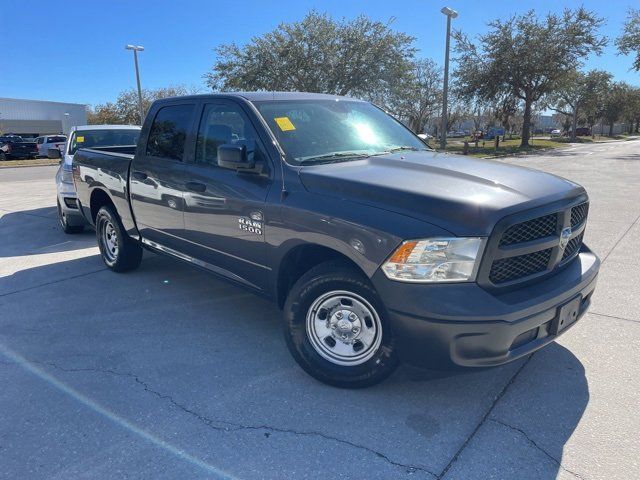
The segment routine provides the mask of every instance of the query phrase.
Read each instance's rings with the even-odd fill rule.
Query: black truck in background
[[[16,135],[6,135],[4,136],[0,135],[0,161],[14,159],[35,159],[38,154],[37,144],[33,140],[28,140]]]
[[[274,300],[284,311],[285,338],[291,353],[303,369],[321,381],[341,387],[361,387],[380,382],[402,361],[425,366],[494,366],[519,358],[553,341],[584,315],[594,290],[600,261],[582,242],[589,206],[586,190],[571,181],[545,173],[492,161],[435,153],[399,122],[370,103],[331,95],[262,92],[181,97],[156,101],[148,112],[134,156],[81,148],[73,159],[73,176],[82,215],[95,227],[102,258],[109,268],[120,273],[139,266],[143,248],[181,259]]]

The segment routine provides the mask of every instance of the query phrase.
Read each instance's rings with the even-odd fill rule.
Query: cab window
[[[188,105],[173,105],[160,108],[155,117],[148,138],[146,155],[180,161],[183,161],[186,138],[191,124],[194,111],[194,104]]]
[[[258,163],[262,162],[265,166],[266,154],[249,119],[239,106],[232,103],[221,103],[205,105],[199,126],[196,147],[195,163],[218,167],[217,156],[217,149],[222,145],[246,145],[248,157]]]

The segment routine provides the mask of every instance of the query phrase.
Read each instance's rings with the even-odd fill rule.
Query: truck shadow
[[[95,233],[89,227],[81,234],[68,235],[63,232],[58,222],[57,210],[55,206],[15,212],[6,213],[0,217],[0,236],[2,240],[0,244],[0,257],[10,257],[63,252],[85,248],[95,245]]]
[[[571,437],[590,399],[583,365],[570,351],[556,343],[537,353],[514,378],[523,361],[489,370],[428,371],[402,367],[384,383],[365,390],[341,390],[320,384],[302,372],[289,355],[282,337],[281,313],[272,303],[166,257],[147,256],[138,270],[121,276],[106,270],[96,255],[25,269],[0,280],[0,332],[6,344],[26,358],[40,361],[52,375],[71,383],[76,390],[126,417],[131,414],[126,402],[150,400],[146,413],[129,419],[163,438],[180,427],[180,415],[200,422],[213,443],[220,446],[219,432],[209,426],[251,432],[265,449],[286,448],[292,431],[318,444],[327,456],[357,446],[362,470],[375,469],[378,461],[390,468],[401,466],[401,473],[426,471],[439,475],[471,436],[467,449],[476,451],[475,473],[478,477],[513,478],[509,472],[519,471],[518,478],[553,479],[558,475],[565,443]],[[279,460],[283,479],[293,464],[307,461],[303,453],[293,451]],[[222,442],[230,448],[244,448],[245,437],[227,434]],[[190,451],[208,442],[199,438],[179,446]],[[455,462],[450,472],[456,478]],[[470,478],[462,472],[457,478]],[[261,455],[258,450],[246,455]]]

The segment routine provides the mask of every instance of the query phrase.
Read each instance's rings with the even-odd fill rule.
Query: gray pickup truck
[[[76,153],[72,169],[81,213],[95,228],[104,264],[118,273],[138,267],[144,248],[180,259],[274,300],[284,311],[285,340],[295,360],[310,376],[339,387],[364,387],[385,379],[401,361],[428,367],[483,367],[507,363],[543,347],[571,327],[586,311],[595,287],[600,260],[582,243],[589,208],[588,197],[582,186],[552,175],[499,162],[435,153],[401,123],[370,103],[332,95],[263,92],[189,96],[156,101],[148,112],[134,156],[82,148]]]

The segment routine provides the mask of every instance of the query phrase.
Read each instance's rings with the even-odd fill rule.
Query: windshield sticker
[[[77,136],[76,141],[79,143],[83,143],[84,141],[84,136]]]
[[[289,118],[285,116],[286,117],[275,117],[274,119],[279,127],[283,132],[287,131],[291,131],[296,129],[295,127]]]

